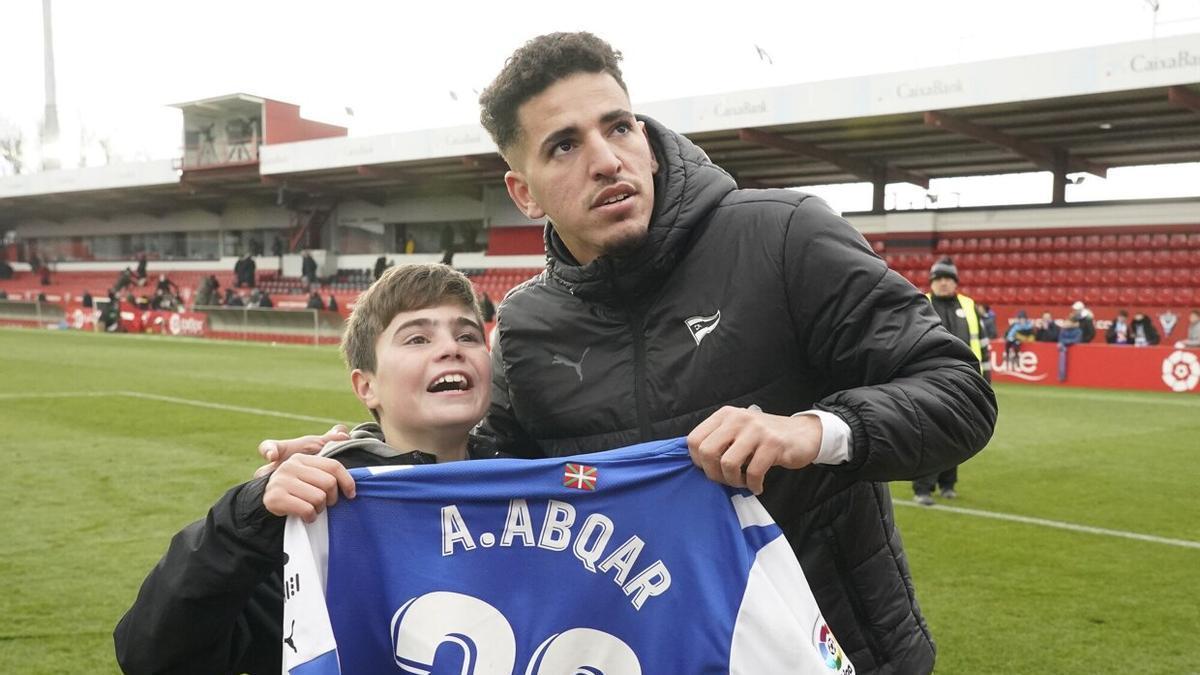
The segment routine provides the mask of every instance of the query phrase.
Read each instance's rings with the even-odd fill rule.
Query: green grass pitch
[[[117,673],[110,632],[176,530],[201,515],[228,486],[248,478],[257,464],[257,441],[324,431],[334,419],[354,422],[364,417],[335,349],[6,329],[0,330],[0,423],[5,486],[0,524],[0,673]],[[1175,541],[1148,541],[913,506],[896,507],[920,602],[940,647],[937,673],[1200,673],[1200,543],[1200,396],[1000,386],[1001,422],[989,448],[961,468],[957,507],[1147,535]],[[892,485],[897,501],[910,500],[908,484]]]

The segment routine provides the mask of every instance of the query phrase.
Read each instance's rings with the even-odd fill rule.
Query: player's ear
[[[523,174],[517,171],[509,170],[505,175],[504,179],[510,197],[519,210],[530,220],[537,220],[545,216],[545,212],[537,203],[531,192],[529,184]]]

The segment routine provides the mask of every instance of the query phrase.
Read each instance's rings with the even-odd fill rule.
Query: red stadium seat
[[[1074,301],[1070,297],[1068,288],[1061,286],[1051,286],[1047,302],[1055,304],[1066,304]]]
[[[1017,289],[1015,302],[1022,304],[1029,304],[1035,302],[1034,298],[1035,288],[1031,286],[1022,286]]]
[[[1101,266],[1106,269],[1110,270],[1119,265],[1120,255],[1116,250],[1106,250],[1101,252]]]
[[[1072,302],[1079,300],[1084,300],[1085,290],[1083,287],[1074,286],[1068,288],[1069,301]]]
[[[1188,234],[1188,244],[1189,248],[1196,249],[1200,249],[1200,232],[1197,232]]]
[[[950,249],[951,239],[943,237],[937,241],[935,250],[939,253],[949,253]]]
[[[1136,275],[1135,284],[1139,286],[1148,286],[1153,284],[1155,279],[1155,271],[1150,268],[1136,268]]]
[[[1081,250],[1074,250],[1069,253],[1069,267],[1080,268],[1086,267],[1086,253]]]
[[[1174,275],[1174,269],[1165,267],[1161,268],[1157,268],[1153,270],[1153,281],[1155,286],[1164,287],[1173,285]]]
[[[1024,279],[1024,271],[1017,268],[1009,268],[1002,271],[1002,283],[1009,285],[1019,285]]]
[[[1021,239],[1020,248],[1025,251],[1033,251],[1037,250],[1038,246],[1037,238],[1032,236],[1028,236]]]
[[[1009,240],[1005,237],[996,237],[993,241],[993,245],[992,250],[995,252],[1006,252],[1009,248]]]
[[[1053,237],[1047,236],[1037,237],[1037,250],[1042,251],[1052,251],[1054,248]]]
[[[1100,268],[1092,268],[1084,271],[1083,283],[1089,286],[1098,286],[1105,283],[1105,271]]]
[[[1125,305],[1129,305],[1134,304],[1137,300],[1138,293],[1136,288],[1132,287],[1123,287],[1119,289],[1118,298],[1116,302]]]
[[[1170,266],[1172,263],[1172,252],[1167,249],[1158,249],[1153,251],[1152,265],[1157,268]]]
[[[1068,284],[1073,285],[1081,285],[1086,283],[1085,270],[1076,268],[1070,268],[1066,270],[1066,279]]]
[[[1119,301],[1121,290],[1120,288],[1109,286],[1111,287],[1104,287],[1100,289],[1100,299],[1098,304],[1109,305],[1117,304]]]
[[[1174,293],[1172,299],[1173,304],[1184,306],[1189,308],[1197,304],[1196,300],[1197,294],[1195,290],[1191,288],[1184,287],[1174,289]]]
[[[1053,271],[1047,267],[1036,267],[1032,272],[1032,277],[1035,283],[1044,287],[1049,286],[1053,284]]]
[[[1053,264],[1053,253],[1049,251],[1040,251],[1035,254],[1036,258],[1036,264],[1041,267],[1051,268]]]
[[[1124,267],[1115,269],[1116,282],[1120,285],[1126,287],[1134,286],[1137,282],[1137,274],[1138,270],[1135,268],[1130,268]]]
[[[1117,238],[1117,244],[1116,249],[1123,251],[1133,250],[1134,246],[1134,235],[1130,234],[1120,234]]]
[[[1008,251],[1020,251],[1022,247],[1022,238],[1014,236],[1008,238]]]
[[[1085,258],[1087,267],[1091,268],[1100,267],[1103,263],[1103,253],[1097,250],[1087,250],[1085,253]]]
[[[1053,238],[1053,250],[1061,250],[1066,251],[1069,247],[1069,240],[1067,236],[1057,236]]]
[[[957,237],[950,239],[949,246],[947,250],[952,253],[956,253],[962,251],[964,247],[964,239]]]
[[[1076,251],[1083,250],[1084,246],[1084,237],[1081,235],[1071,235],[1068,239],[1068,246],[1069,250]]]
[[[1070,264],[1070,254],[1066,251],[1056,251],[1053,255],[1053,266],[1061,268],[1067,268]]]
[[[977,267],[977,253],[967,253],[965,252],[958,255],[955,260],[956,265],[959,269],[966,268]]]
[[[1152,239],[1150,234],[1146,233],[1142,233],[1134,235],[1133,248],[1140,250],[1152,248]]]
[[[962,250],[965,252],[975,252],[979,250],[979,240],[975,237],[969,237],[964,240]]]
[[[1170,287],[1161,287],[1155,289],[1155,299],[1154,304],[1158,306],[1168,306],[1172,304],[1174,296],[1175,289]]]
[[[1191,281],[1190,285],[1196,289],[1200,290],[1200,268],[1193,268],[1191,271]]]
[[[930,270],[921,268],[913,271],[914,285],[920,287],[927,286],[930,281]]]
[[[983,269],[988,269],[994,266],[992,254],[987,252],[986,252],[976,254],[976,267]]]
[[[1027,250],[1018,254],[1018,265],[1027,268],[1033,268],[1038,266],[1039,264],[1038,254],[1031,250]]]
[[[1172,269],[1172,278],[1171,285],[1178,286],[1189,286],[1191,283],[1191,270],[1185,267],[1181,267]]]
[[[1183,248],[1187,247],[1187,233],[1175,233],[1170,235],[1168,246],[1173,249]]]
[[[1101,249],[1101,239],[1100,235],[1086,235],[1084,241],[1084,248],[1087,250],[1097,250]]]
[[[978,252],[992,252],[994,243],[992,237],[982,237],[978,239]]]
[[[1151,248],[1158,249],[1163,249],[1169,247],[1170,235],[1166,233],[1155,233],[1151,235]]]
[[[1191,252],[1185,248],[1174,248],[1169,251],[1171,265],[1180,266],[1184,266],[1189,264],[1191,259]]]
[[[1103,250],[1115,250],[1117,247],[1117,235],[1107,234],[1100,237],[1100,248]]]
[[[1136,300],[1135,302],[1142,305],[1150,305],[1154,304],[1157,296],[1155,287],[1139,287],[1137,290]]]
[[[1052,268],[1052,275],[1053,283],[1060,286],[1070,283],[1068,280],[1069,272],[1068,270],[1061,268]]]

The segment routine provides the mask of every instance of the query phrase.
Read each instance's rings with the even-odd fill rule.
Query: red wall
[[[264,100],[264,145],[325,138],[346,136],[348,132],[346,128],[307,120],[300,117],[300,110],[298,106],[271,100]]]
[[[535,255],[544,253],[544,227],[539,225],[529,226],[495,227],[488,229],[488,255]]]
[[[1091,343],[1074,345],[1067,349],[1066,379],[1061,383],[1058,378],[1059,360],[1058,345],[1053,343],[1027,343],[1023,345],[1015,368],[1010,369],[1003,363],[1004,341],[995,341],[992,345],[993,380],[997,382],[1020,382],[1051,386],[1073,386],[1198,394],[1200,390],[1200,349],[1176,349],[1171,346],[1134,347]]]

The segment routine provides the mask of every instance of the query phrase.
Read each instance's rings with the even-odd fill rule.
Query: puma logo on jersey
[[[578,361],[573,361],[559,354],[552,353],[553,357],[551,363],[555,365],[565,365],[574,369],[581,383],[583,381],[582,370],[582,364],[587,355],[591,347],[586,347]]]
[[[696,316],[685,319],[684,322],[688,328],[697,345],[701,344],[701,340],[715,329],[719,323],[721,318],[721,314],[719,310],[716,313],[708,316]]]

